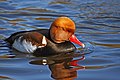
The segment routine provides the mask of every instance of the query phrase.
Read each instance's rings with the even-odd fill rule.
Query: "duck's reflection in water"
[[[84,60],[85,59],[84,56],[80,56],[80,58],[78,59],[74,59],[73,61],[73,58],[71,54],[66,54],[68,55],[60,56],[45,58],[41,59],[33,60],[29,63],[33,64],[42,65],[46,65],[47,64],[48,65],[51,72],[51,77],[56,80],[75,80],[73,79],[77,78],[77,70],[81,69],[85,69],[85,67],[83,66],[78,65],[77,62],[81,60]]]
[[[72,58],[68,59],[66,59],[64,60],[58,61],[54,64],[49,65],[49,69],[51,70],[51,77],[58,80],[74,80],[72,79],[77,78],[77,70],[81,69],[85,69],[84,68],[83,66],[78,66],[77,63],[73,62],[75,61],[72,62]],[[78,67],[72,67],[76,65]]]

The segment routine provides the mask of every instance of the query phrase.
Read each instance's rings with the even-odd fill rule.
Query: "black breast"
[[[61,43],[59,43],[57,44],[50,41],[49,41],[47,45],[46,46],[42,48],[38,48],[34,53],[35,56],[49,56],[63,53],[67,53],[72,52],[76,50],[76,48],[72,43],[68,41]]]

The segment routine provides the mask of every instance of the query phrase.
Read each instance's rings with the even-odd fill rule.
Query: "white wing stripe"
[[[45,44],[46,46],[47,42],[45,38],[45,36],[43,36],[42,40],[42,44]]]

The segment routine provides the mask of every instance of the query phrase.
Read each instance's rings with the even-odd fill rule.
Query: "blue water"
[[[120,0],[65,0],[0,0],[0,80],[51,80],[55,79],[56,80],[120,80],[119,73],[120,75]],[[61,16],[67,16],[71,18],[76,24],[76,30],[75,35],[87,45],[87,49],[83,51],[84,52],[89,54],[84,55],[85,59],[80,60],[83,56],[80,54],[84,54],[79,46],[77,45],[75,46],[79,49],[76,53],[68,54],[64,54],[48,57],[34,57],[31,55],[29,55],[14,51],[8,48],[3,40],[4,39],[10,36],[12,33],[25,30],[42,29],[46,28],[48,29],[50,25],[55,18],[59,17]],[[74,60],[78,60],[78,61],[74,67],[73,63]]]

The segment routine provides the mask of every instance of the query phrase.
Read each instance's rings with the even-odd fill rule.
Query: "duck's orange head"
[[[51,38],[55,43],[59,43],[67,41],[70,41],[78,44],[82,46],[83,46],[85,45],[78,40],[75,39],[77,39],[74,34],[75,30],[76,29],[75,24],[70,18],[66,17],[60,17],[56,19],[55,19],[53,23],[51,25],[50,30],[50,34]]]

